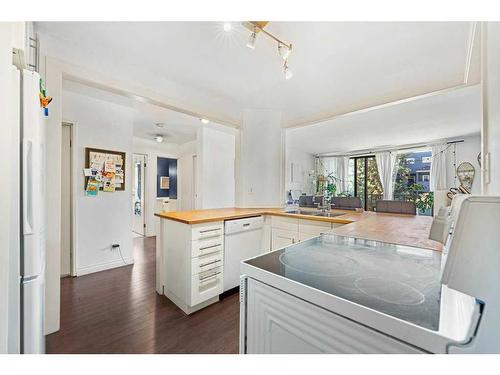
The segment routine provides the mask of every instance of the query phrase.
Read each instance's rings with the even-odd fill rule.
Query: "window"
[[[383,192],[378,173],[375,157],[373,156],[365,156],[363,157],[357,157],[350,159],[353,161],[354,183],[354,195],[360,197],[363,206],[365,210],[373,210],[375,206],[376,201],[383,198]]]
[[[420,209],[419,205],[429,193],[431,151],[423,150],[418,151],[410,151],[398,155],[396,167],[396,178],[394,190],[394,199],[398,200],[415,202],[419,208],[419,214],[432,215],[432,206],[424,209]]]
[[[422,163],[429,164],[427,163],[431,163],[431,156],[423,156],[422,159]]]

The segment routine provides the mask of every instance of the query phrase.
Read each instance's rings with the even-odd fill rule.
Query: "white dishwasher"
[[[263,247],[263,230],[264,220],[262,216],[257,216],[242,219],[226,220],[224,231],[225,236],[224,245],[224,261],[223,286],[224,292],[235,287],[239,286],[240,268],[240,262],[258,255],[264,252]]]

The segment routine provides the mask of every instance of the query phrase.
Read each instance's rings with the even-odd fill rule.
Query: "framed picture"
[[[163,176],[161,176],[160,179],[160,189],[169,189],[169,177]]]
[[[117,151],[92,148],[87,147],[85,150],[85,168],[91,171],[90,176],[86,176],[84,189],[86,190],[90,180],[93,183],[97,183],[100,190],[107,192],[121,191],[125,190],[125,168],[126,153]]]

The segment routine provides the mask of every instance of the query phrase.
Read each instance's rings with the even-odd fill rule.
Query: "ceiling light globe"
[[[225,32],[227,32],[231,31],[232,27],[232,24],[230,22],[226,22],[225,24],[224,22],[223,28]]]

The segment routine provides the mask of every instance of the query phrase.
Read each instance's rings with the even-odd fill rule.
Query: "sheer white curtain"
[[[445,189],[447,188],[446,159],[446,150],[445,152],[446,145],[438,145],[432,147],[432,157],[430,179],[430,190],[435,191]]]
[[[375,157],[379,176],[383,191],[383,198],[386,200],[392,200],[394,192],[394,173],[396,161],[396,152],[383,152],[375,154]]]
[[[340,156],[342,157],[324,157],[320,159],[320,165],[321,167],[319,172],[326,176],[332,174],[336,178],[337,194],[348,190],[348,179],[349,157]]]

